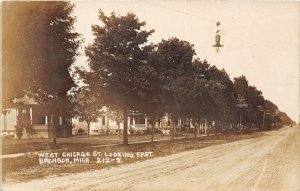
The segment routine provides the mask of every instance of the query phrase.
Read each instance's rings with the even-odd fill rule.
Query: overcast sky
[[[143,0],[141,1],[73,1],[76,5],[74,13],[77,17],[76,30],[83,35],[86,45],[92,42],[94,38],[91,31],[91,24],[103,24],[98,21],[98,12],[101,8],[107,15],[114,11],[118,14],[123,15],[129,12],[135,13],[140,20],[147,23],[146,29],[155,29],[155,33],[149,38],[150,42],[156,43],[164,39],[171,37],[176,37],[194,44],[197,55],[201,60],[207,59],[210,64],[215,65],[220,69],[224,68],[229,74],[231,79],[243,75],[248,79],[250,85],[253,85],[263,92],[264,97],[277,104],[280,110],[285,112],[294,120],[298,122],[300,104],[299,97],[300,29],[300,2],[294,1],[287,2],[273,1],[246,1],[242,2],[234,1],[211,1],[205,0],[201,1],[191,0],[163,1]],[[213,47],[215,33],[217,29],[216,25],[216,21],[220,21],[221,37],[221,44],[225,45],[223,46],[218,54]],[[86,58],[82,57],[78,58],[77,63],[85,65]]]

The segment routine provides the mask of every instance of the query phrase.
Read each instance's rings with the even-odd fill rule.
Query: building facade
[[[115,134],[122,133],[123,131],[123,124],[122,122],[118,123],[118,122],[112,119],[106,114],[104,114],[97,119],[97,121],[90,123],[90,127],[89,134],[94,135]],[[148,126],[147,123],[147,119],[145,115],[139,114],[132,114],[134,115],[129,115],[128,119],[128,134],[131,134],[133,131],[140,132],[147,130]],[[72,121],[73,129],[72,133],[73,135],[82,134],[88,134],[88,124],[81,118],[73,118]]]
[[[72,127],[71,120],[61,112],[57,112],[49,111],[45,105],[41,105],[33,103],[27,104],[21,103],[23,104],[16,104],[15,108],[6,109],[6,112],[1,112],[1,129],[2,137],[9,135],[14,135],[15,138],[53,138],[53,136],[60,137],[67,137],[72,135]],[[28,128],[23,128],[24,120],[27,121]],[[18,130],[19,127],[22,130]]]

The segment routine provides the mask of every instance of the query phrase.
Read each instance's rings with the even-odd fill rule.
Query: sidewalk
[[[48,152],[51,150],[40,150],[42,151],[26,152],[21,153],[7,154],[2,154],[1,157],[3,159],[11,158],[15,158],[24,156],[36,154],[40,152]],[[117,143],[119,144],[105,144],[93,145],[89,145],[89,147],[94,148],[108,147],[115,146],[120,146],[124,145],[121,143]],[[143,141],[139,141],[129,140],[128,146],[129,145],[141,144],[148,143],[153,143],[149,140]],[[191,142],[193,137],[189,137],[182,136],[184,137],[176,137],[175,140],[182,140],[186,139],[191,140],[186,142]],[[168,138],[169,139],[164,138],[166,139],[159,139],[153,140],[153,142],[157,142],[172,141],[172,140]],[[52,152],[56,152],[64,150],[63,148],[59,148],[61,149],[56,149],[50,151]]]

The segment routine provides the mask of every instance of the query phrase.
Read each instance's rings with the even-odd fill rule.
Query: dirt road
[[[268,132],[266,136],[234,142],[176,154],[170,156],[151,159],[141,162],[125,165],[119,167],[69,175],[58,177],[50,177],[29,182],[15,183],[9,182],[4,184],[3,190],[7,191],[18,190],[68,190],[72,191],[77,190],[139,190],[198,190],[267,190],[288,190],[286,191],[300,190],[300,129],[287,127],[277,131]]]

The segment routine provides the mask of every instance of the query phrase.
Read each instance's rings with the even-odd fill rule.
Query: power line
[[[159,4],[151,2],[144,0],[140,0],[143,2],[154,6],[163,8],[169,10],[182,14],[194,17],[196,17],[204,21],[205,21],[210,24],[213,23],[217,22],[214,20],[199,16],[200,15],[191,14],[191,13],[176,9],[169,7]]]
[[[246,44],[247,45],[254,47],[256,47],[267,46],[267,50],[280,53],[285,52],[289,52],[289,50],[280,48],[281,47],[277,48],[275,47],[278,47],[270,44],[262,44],[256,43],[252,41],[243,39],[244,38],[240,38],[233,35],[227,34],[226,33],[224,34],[227,38],[228,37],[232,39],[237,40]]]
[[[262,44],[262,43],[269,44],[289,44],[287,43],[280,42],[268,41],[263,39],[259,39],[255,38],[257,39],[254,38],[250,40],[250,38],[243,35],[238,34],[230,32],[229,32],[226,30],[222,30],[223,33],[228,35],[235,36],[239,36],[243,38],[243,39],[247,39],[251,41],[256,41]]]
[[[235,39],[248,44],[248,45],[257,46],[261,45],[265,46],[266,45],[278,51],[281,51],[275,47],[273,46],[277,44],[282,44],[282,42],[274,42],[268,41],[261,39],[254,39],[256,38],[250,39],[243,35],[234,33],[227,30],[221,30],[223,34],[230,38]],[[213,20],[208,18],[193,14],[192,13],[180,10],[166,6],[156,3],[151,2],[144,0],[141,1],[148,4],[165,9],[182,14],[197,18],[202,19],[200,20],[205,21],[206,24],[215,24],[217,20]],[[285,13],[291,10],[296,10],[300,8],[300,7],[296,6],[298,7],[294,7],[276,11],[276,13],[269,13],[269,15],[281,13]],[[214,29],[215,30],[217,29],[214,27],[209,26],[209,27]],[[252,42],[255,41],[257,42]]]

